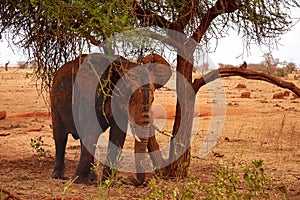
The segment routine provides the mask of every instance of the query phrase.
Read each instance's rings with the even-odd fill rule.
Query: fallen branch
[[[16,118],[31,117],[50,117],[51,115],[51,113],[47,111],[43,112],[33,112],[23,113],[11,115],[7,116],[7,118]]]
[[[300,88],[295,85],[294,83],[286,81],[274,76],[260,72],[253,71],[251,70],[243,69],[240,67],[228,67],[222,68],[215,70],[212,71],[200,78],[196,78],[193,83],[193,88],[196,94],[198,92],[200,88],[208,83],[220,78],[227,77],[235,76],[239,76],[247,79],[260,80],[273,84],[282,88],[284,88],[288,89],[293,92],[299,97],[300,97]]]
[[[2,199],[12,199],[21,200],[25,200],[25,199],[19,196],[13,192],[7,189],[3,188],[1,189],[2,193],[6,194],[8,196],[5,198]]]
[[[9,136],[11,134],[9,133],[0,133],[0,136]]]

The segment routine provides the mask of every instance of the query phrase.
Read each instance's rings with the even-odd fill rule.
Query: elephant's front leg
[[[119,156],[120,156],[122,148],[123,148],[126,136],[126,133],[128,121],[126,117],[124,116],[123,120],[122,120],[117,124],[114,120],[111,124],[111,126],[109,138],[108,150],[107,155],[106,162],[103,168],[102,182],[113,177],[115,175],[112,170],[116,170],[118,167]]]
[[[144,162],[146,159],[146,154],[148,142],[148,138],[140,138],[140,141],[135,140],[134,150],[135,154],[136,173],[136,179],[131,179],[131,182],[136,186],[138,186],[144,183],[145,179],[145,171],[144,167],[145,163]]]
[[[158,142],[156,140],[155,136],[155,132],[153,126],[149,126],[151,127],[145,127],[141,129],[144,129],[140,131],[138,135],[145,138],[140,138],[140,141],[135,140],[135,145],[134,147],[135,151],[136,169],[137,173],[136,175],[136,179],[131,179],[132,183],[137,186],[142,184],[145,180],[145,175],[144,162],[146,159],[146,150],[147,148],[149,153],[153,164],[155,172],[160,175],[165,176],[167,173],[164,168],[160,169],[164,166],[165,166],[165,162],[161,154]],[[141,135],[141,132],[145,133]]]
[[[133,133],[138,137],[140,141],[136,140],[135,141],[134,148],[135,156],[136,174],[136,178],[130,177],[130,181],[136,186],[138,186],[144,183],[145,179],[145,167],[146,155],[149,137],[151,132],[150,131],[150,127],[146,126],[145,127],[136,125],[132,125],[131,128]]]

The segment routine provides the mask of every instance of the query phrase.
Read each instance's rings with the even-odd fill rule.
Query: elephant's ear
[[[161,87],[167,83],[170,78],[172,74],[172,72],[170,68],[170,66],[168,66],[161,64],[151,64],[153,63],[149,64],[150,68],[150,78],[151,82],[153,82],[156,89],[160,88]]]
[[[148,68],[150,73],[150,78],[153,83],[155,83],[154,85],[156,89],[160,88],[161,87],[168,82],[172,74],[172,69],[171,71],[170,65],[163,57],[157,54],[151,54],[141,59],[143,63],[148,64]]]

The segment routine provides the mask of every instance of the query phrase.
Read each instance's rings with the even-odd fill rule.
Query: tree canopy
[[[132,0],[110,1],[91,0],[87,1],[77,0],[60,0],[56,1],[48,0],[23,0],[19,1],[7,0],[0,4],[0,32],[9,31],[11,42],[24,49],[30,60],[34,60],[37,65],[36,74],[38,78],[42,77],[45,85],[50,86],[52,75],[63,63],[75,57],[86,48],[88,49],[92,45],[98,45],[107,38],[116,33],[140,27],[147,27],[156,26],[173,30],[183,33],[202,45],[207,45],[208,41],[226,36],[228,29],[237,30],[248,44],[252,42],[269,45],[276,43],[280,35],[288,31],[294,23],[290,14],[290,8],[299,6],[296,0],[272,0],[268,1],[260,0],[212,0],[198,1],[194,0],[184,1],[180,0],[152,1],[136,1]]]

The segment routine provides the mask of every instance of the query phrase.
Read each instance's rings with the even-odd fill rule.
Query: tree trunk
[[[183,76],[177,76],[176,84],[177,90],[177,96],[176,115],[172,133],[174,137],[171,140],[169,158],[172,164],[168,166],[169,176],[183,177],[187,175],[188,170],[190,163],[190,159],[191,153],[190,149],[191,139],[191,135],[193,122],[195,99],[195,94],[191,87],[192,81],[192,77],[193,63],[189,63],[187,60],[180,56],[177,56],[177,71]]]
[[[8,66],[10,62],[6,62],[8,63],[5,63],[5,71],[8,71]]]

